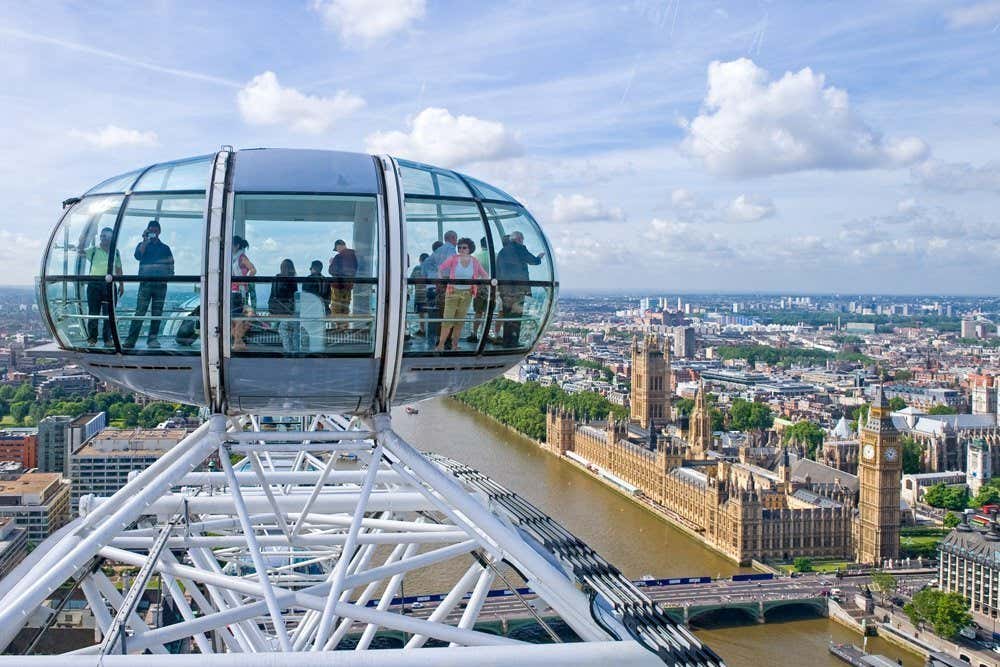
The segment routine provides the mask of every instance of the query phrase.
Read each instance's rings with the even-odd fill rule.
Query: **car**
[[[425,605],[421,602],[417,601],[419,602],[413,602],[411,606],[412,609],[422,609]]]

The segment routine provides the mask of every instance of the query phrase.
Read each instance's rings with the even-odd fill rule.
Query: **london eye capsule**
[[[159,399],[201,405],[223,412],[383,411],[392,405],[459,391],[492,378],[515,364],[534,347],[553,311],[557,289],[549,244],[535,220],[518,201],[497,188],[453,171],[385,156],[318,150],[260,149],[233,151],[227,147],[215,154],[154,165],[103,181],[80,197],[68,199],[42,259],[39,303],[57,349],[100,378]]]

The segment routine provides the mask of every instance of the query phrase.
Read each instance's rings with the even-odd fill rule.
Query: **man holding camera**
[[[167,288],[166,281],[140,281],[138,292],[135,316],[131,323],[128,336],[124,346],[128,348],[134,348],[141,332],[144,315],[151,310],[151,317],[147,339],[147,348],[160,348],[158,337]],[[142,277],[157,278],[174,276],[174,260],[170,247],[160,240],[161,227],[158,221],[150,220],[140,242],[135,249],[134,256],[139,262],[138,276]]]

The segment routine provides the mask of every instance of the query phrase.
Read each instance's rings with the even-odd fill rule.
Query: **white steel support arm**
[[[267,574],[267,565],[262,555],[257,541],[254,527],[249,520],[248,514],[239,485],[235,477],[229,457],[229,453],[225,447],[220,446],[219,453],[221,463],[230,481],[230,490],[235,507],[240,519],[254,565],[259,575],[259,581],[263,588],[265,598],[281,651],[291,652],[291,645],[280,606]]]

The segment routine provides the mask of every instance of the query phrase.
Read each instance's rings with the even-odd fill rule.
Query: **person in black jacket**
[[[329,261],[329,273],[332,278],[331,289],[330,309],[334,318],[345,316],[349,315],[354,285],[354,279],[358,271],[358,262],[355,251],[349,248],[344,240],[338,238],[334,245],[334,254]],[[335,326],[339,330],[348,329],[347,321],[342,321]]]
[[[504,239],[503,247],[497,254],[497,276],[499,283],[498,291],[501,301],[501,316],[503,320],[502,341],[503,346],[509,348],[520,347],[519,341],[525,299],[531,292],[531,287],[526,284],[530,277],[528,266],[540,264],[545,254],[544,252],[535,255],[528,251],[524,245],[524,235],[519,231],[514,231]],[[504,284],[504,281],[515,281],[523,284]]]
[[[295,267],[291,259],[286,258],[281,262],[279,272],[274,281],[268,303],[269,312],[271,316],[281,318],[278,327],[282,347],[285,352],[298,352],[300,348],[300,336],[298,323],[295,319],[295,297],[298,290]]]
[[[134,348],[142,330],[143,318],[148,310],[151,314],[147,343],[147,348],[160,348],[158,337],[167,289],[167,281],[141,281],[138,289],[136,310],[124,346],[128,348]],[[140,242],[134,252],[135,259],[139,261],[138,277],[164,278],[174,276],[174,260],[170,247],[160,240],[161,227],[158,221],[150,220]]]

